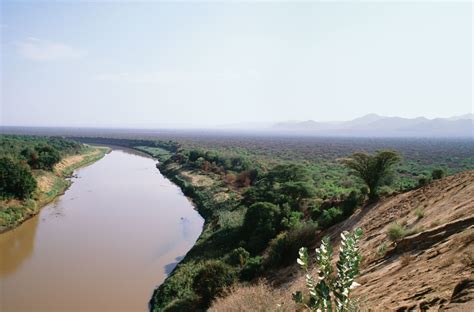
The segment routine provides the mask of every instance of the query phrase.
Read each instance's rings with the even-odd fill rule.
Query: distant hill
[[[274,132],[282,132],[299,133],[308,135],[341,136],[374,136],[403,137],[474,137],[474,114],[469,114],[447,118],[440,118],[430,119],[423,117],[412,118],[392,117],[381,116],[376,114],[369,114],[349,121],[333,122],[319,122],[311,120],[301,121],[282,122],[274,124],[270,129]]]

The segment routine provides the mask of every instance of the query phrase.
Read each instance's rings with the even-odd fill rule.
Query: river
[[[150,297],[154,288],[161,283],[178,262],[194,244],[202,229],[203,220],[178,187],[162,176],[155,166],[156,160],[129,150],[113,149],[111,153],[90,166],[77,170],[72,186],[58,200],[42,209],[40,213],[13,230],[0,235],[0,311],[147,311]]]

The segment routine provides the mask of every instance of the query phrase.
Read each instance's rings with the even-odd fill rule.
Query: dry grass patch
[[[200,187],[209,187],[213,185],[214,184],[214,180],[208,176],[195,173],[186,171],[184,171],[180,173],[183,176],[190,181],[190,182],[193,186]]]
[[[214,198],[216,202],[220,203],[224,202],[230,198],[228,197],[230,197],[228,193],[224,192],[220,192],[216,194]]]
[[[43,175],[36,177],[38,187],[40,191],[45,193],[50,191],[52,188],[54,184],[54,177],[52,176],[47,174],[43,174]]]
[[[400,258],[400,266],[402,267],[406,267],[413,259],[413,257],[409,255],[402,255]]]
[[[268,311],[295,311],[296,307],[292,301],[282,300],[283,296],[280,291],[273,288],[264,283],[258,283],[260,284],[249,286],[236,286],[230,289],[228,294],[226,297],[220,298],[214,301],[209,311],[219,312],[218,311],[234,312],[249,311],[265,312]]]

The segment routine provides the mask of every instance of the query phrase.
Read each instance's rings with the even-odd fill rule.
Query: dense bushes
[[[24,199],[30,197],[36,187],[36,182],[33,176],[31,169],[39,169],[51,171],[56,163],[58,163],[63,155],[73,154],[78,152],[83,148],[82,144],[61,138],[54,137],[20,136],[0,135],[0,197],[5,198],[12,198]]]
[[[52,170],[54,165],[60,161],[61,157],[59,151],[52,147],[51,146],[42,144],[34,147],[35,148],[29,148],[31,147],[26,148],[21,151],[21,156],[27,161],[31,168],[36,169]]]
[[[227,257],[227,263],[228,263],[233,266],[237,266],[242,267],[246,264],[250,257],[250,253],[242,247],[241,247],[234,249]]]
[[[428,185],[431,181],[431,177],[424,176],[420,176],[418,179],[418,186],[421,187]]]
[[[305,200],[314,196],[316,192],[313,180],[309,171],[301,165],[293,164],[288,164],[284,165],[279,165],[271,169],[268,173],[259,176],[253,187],[248,188],[244,193],[242,203],[246,205],[250,205],[256,202],[270,202],[277,205],[288,205],[294,210],[300,210]]]
[[[5,198],[13,197],[21,199],[29,197],[36,188],[36,181],[33,176],[30,168],[25,164],[18,161],[15,161],[7,157],[2,157],[0,160],[0,197]]]
[[[435,170],[434,168],[431,174],[432,179],[434,180],[443,178],[446,174],[446,172],[442,169],[440,168],[436,168]]]
[[[187,157],[188,161],[191,166],[207,171],[214,168],[214,171],[220,171],[227,172],[227,171],[238,172],[236,173],[247,171],[253,167],[251,162],[247,158],[239,156],[231,156],[223,155],[219,153],[212,151],[206,151],[198,149],[193,149],[187,152]],[[249,176],[254,179],[257,172],[255,171]]]
[[[315,242],[315,238],[318,227],[317,223],[307,222],[299,225],[291,229],[287,232],[283,232],[270,242],[269,247],[269,254],[266,260],[266,266],[275,267],[285,266],[291,264],[298,255],[299,249],[304,246],[312,246]]]
[[[26,149],[35,150],[35,147],[47,146],[57,151],[62,155],[75,154],[83,149],[83,145],[80,143],[58,137],[49,137],[27,136],[5,135],[0,135],[0,156],[9,156],[15,159],[26,159],[21,156],[21,152]]]
[[[244,219],[244,223],[242,229],[242,233],[248,243],[249,250],[255,252],[259,252],[265,247],[269,240],[273,238],[278,232],[281,216],[279,207],[269,202],[258,202],[249,207]]]
[[[245,265],[240,272],[240,278],[245,281],[249,281],[261,275],[263,271],[264,268],[263,263],[263,258],[260,256],[255,256],[257,257],[249,258],[247,261]]]
[[[421,187],[425,186],[432,182],[432,180],[436,180],[445,177],[446,173],[442,168],[436,168],[432,170],[431,174],[427,173],[418,177],[418,186]]]
[[[208,260],[198,272],[194,279],[193,286],[193,290],[200,298],[205,306],[208,306],[211,300],[222,292],[224,288],[231,285],[235,279],[235,272],[230,266],[219,260]]]
[[[318,206],[313,207],[311,211],[311,215],[312,219],[318,222],[319,226],[323,229],[333,225],[346,219],[351,216],[355,209],[360,205],[362,205],[365,199],[365,196],[363,192],[360,193],[355,191],[351,191],[345,198],[337,200],[330,200],[322,203]]]

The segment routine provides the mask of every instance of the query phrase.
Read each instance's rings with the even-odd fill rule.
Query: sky
[[[273,122],[310,119],[319,121],[348,120],[370,113],[390,116],[435,118],[471,113],[473,109],[473,22],[473,6],[470,1],[462,2],[389,2],[335,1],[315,2],[231,2],[85,1],[2,1],[0,5],[1,90],[0,119],[1,125],[36,126],[140,127],[198,127],[255,122]]]

